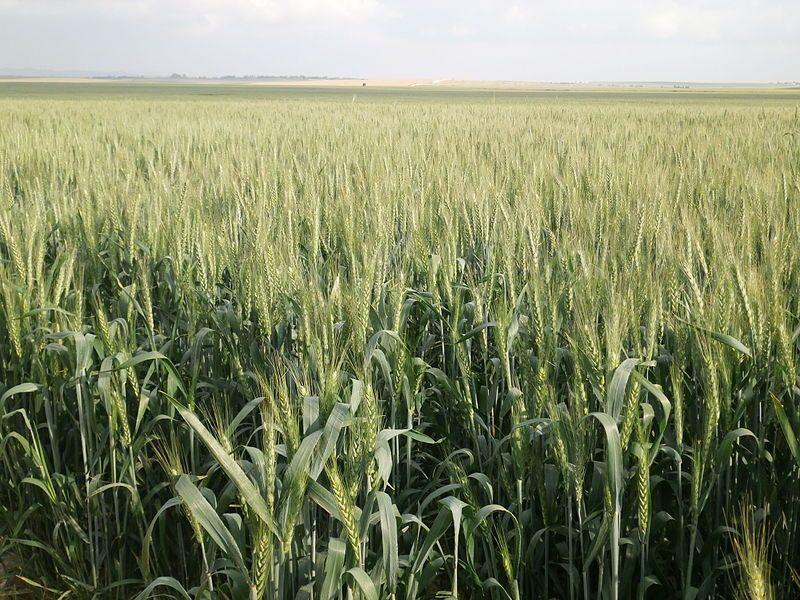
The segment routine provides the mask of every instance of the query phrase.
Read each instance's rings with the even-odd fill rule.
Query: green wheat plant
[[[800,325],[800,138],[797,99],[565,96],[485,102],[473,95],[395,102],[390,95],[356,103],[329,98],[174,97],[14,99],[0,96],[0,548],[2,591],[37,598],[341,599],[488,598],[493,599],[796,598],[800,551],[800,386],[798,380]]]

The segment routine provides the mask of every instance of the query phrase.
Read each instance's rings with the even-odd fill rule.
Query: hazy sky
[[[555,0],[231,0],[0,0],[0,69],[25,68],[161,75],[178,72],[194,75],[249,74],[294,74],[388,78],[453,78],[552,81],[641,80],[740,81],[800,81],[800,0]]]

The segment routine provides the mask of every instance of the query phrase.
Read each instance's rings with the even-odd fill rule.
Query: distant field
[[[31,598],[234,600],[469,600],[798,598],[800,539],[800,92],[779,90],[471,89],[466,86],[364,87],[122,82],[0,82],[0,583]]]
[[[257,83],[213,83],[103,81],[99,80],[73,81],[25,80],[0,80],[0,98],[46,98],[77,99],[81,98],[196,99],[210,98],[215,99],[267,100],[272,99],[307,99],[341,101],[381,101],[505,102],[545,101],[576,102],[693,102],[700,101],[765,103],[786,102],[800,103],[800,89],[762,88],[729,88],[667,89],[659,87],[649,88],[598,88],[559,85],[545,86],[502,85],[492,90],[487,83],[464,83],[439,85],[425,84],[392,87],[391,82],[381,82],[377,85],[343,85],[339,82],[320,84],[305,81],[300,84]]]

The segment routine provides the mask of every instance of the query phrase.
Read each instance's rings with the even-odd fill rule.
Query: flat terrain
[[[490,82],[459,82],[435,84],[429,81],[399,82],[388,81],[368,82],[364,88],[360,81],[334,80],[326,82],[310,81],[291,83],[237,82],[233,83],[205,82],[169,82],[84,80],[0,79],[0,97],[11,98],[72,99],[93,98],[180,99],[230,99],[253,100],[287,99],[300,100],[361,101],[506,102],[657,102],[661,101],[680,102],[705,101],[770,104],[776,102],[800,102],[800,88],[786,88],[702,87],[694,89],[674,89],[662,87],[605,87],[533,84],[498,84],[494,88]]]

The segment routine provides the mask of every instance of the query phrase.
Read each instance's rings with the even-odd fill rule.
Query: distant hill
[[[0,77],[39,78],[81,78],[104,79],[139,79],[162,80],[189,80],[232,81],[300,81],[323,80],[334,80],[351,79],[347,77],[335,77],[320,75],[311,76],[303,75],[221,75],[217,76],[199,75],[189,75],[182,73],[173,73],[169,75],[146,75],[121,72],[106,72],[83,70],[62,70],[19,68],[6,68],[0,67]]]
[[[102,72],[83,70],[57,70],[43,69],[21,68],[6,68],[0,67],[0,76],[12,77],[51,78],[83,78],[106,77],[128,77],[132,78],[141,77],[121,72]]]

